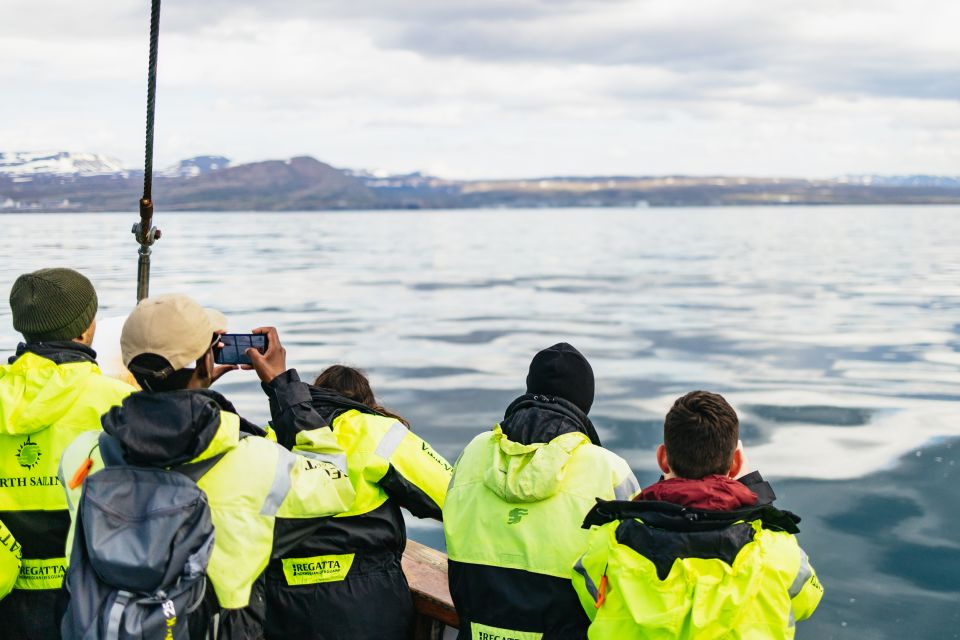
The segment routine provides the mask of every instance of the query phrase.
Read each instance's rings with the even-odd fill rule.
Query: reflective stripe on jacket
[[[344,452],[329,429],[317,430],[290,452],[265,437],[243,437],[240,431],[264,433],[223,406],[232,407],[220,395],[210,391],[184,391],[152,394],[137,393],[104,419],[105,429],[124,443],[127,462],[144,464],[145,460],[131,460],[131,450],[149,451],[151,432],[157,433],[157,426],[145,421],[152,415],[159,421],[167,421],[167,429],[182,428],[184,440],[195,438],[198,446],[183,457],[170,453],[175,464],[167,464],[159,457],[152,466],[172,467],[222,456],[197,482],[208,498],[215,530],[214,549],[206,573],[223,609],[240,609],[254,604],[250,595],[275,550],[274,528],[283,520],[306,522],[345,511],[353,501],[355,494],[342,463]],[[94,435],[80,437],[64,454],[63,476],[67,481],[92,449],[95,472],[103,466]],[[78,488],[68,492],[71,509],[77,508]],[[176,443],[178,438],[168,438],[167,442]],[[253,617],[262,619],[262,610]]]
[[[21,548],[11,532],[5,526],[0,520],[0,599],[6,596],[13,588],[19,574],[21,563]]]
[[[266,388],[271,400],[273,424],[280,443],[303,443],[318,426],[330,424],[340,446],[346,451],[348,470],[357,497],[348,511],[316,524],[310,535],[270,564],[267,581],[267,638],[297,637],[306,640],[348,637],[388,639],[407,638],[413,611],[407,585],[400,563],[406,540],[405,526],[399,506],[420,517],[440,518],[453,467],[429,445],[400,422],[329,391],[305,385],[292,369]],[[281,523],[277,535],[284,538],[288,530],[297,528],[295,523]]]
[[[576,423],[587,419],[564,406],[554,409],[558,399],[534,400],[530,420],[551,426],[552,432],[562,432],[546,442],[519,443],[506,436],[502,423],[473,439],[458,459],[444,509],[444,526],[447,546],[451,592],[461,620],[460,638],[469,638],[486,632],[489,636],[522,637],[516,633],[543,634],[543,638],[581,637],[588,621],[579,610],[569,582],[569,568],[586,547],[588,533],[579,526],[597,499],[630,498],[639,488],[627,461],[592,442],[589,436]],[[563,427],[556,429],[558,410],[564,419]],[[529,424],[517,430],[531,432]]]
[[[773,507],[740,510],[726,522],[709,523],[698,510],[676,507],[676,516],[654,511],[666,503],[622,505],[626,512],[617,515],[618,504],[599,505],[588,517],[588,524],[597,511],[608,511],[607,522],[591,529],[586,552],[574,564],[570,575],[585,612],[591,619],[589,639],[635,640],[722,638],[749,640],[793,639],[796,621],[810,617],[822,595],[822,588],[806,556],[792,533],[797,527]],[[630,517],[643,508],[649,509],[647,518]]]
[[[15,588],[19,590],[55,590],[61,587],[65,570],[64,547],[69,521],[64,493],[58,479],[58,468],[62,452],[79,434],[89,431],[99,432],[101,415],[133,391],[129,385],[102,375],[89,349],[80,345],[64,345],[62,353],[50,353],[48,358],[23,349],[11,364],[0,366],[0,517],[22,546],[23,562]]]

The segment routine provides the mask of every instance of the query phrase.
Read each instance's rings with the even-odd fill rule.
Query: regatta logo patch
[[[509,512],[508,517],[507,523],[511,525],[519,523],[524,516],[528,514],[528,510],[521,508],[514,508]]]
[[[42,452],[38,444],[30,440],[29,435],[26,441],[19,447],[16,454],[16,458],[19,465],[27,469],[31,469],[38,464],[42,456]]]
[[[15,585],[16,589],[26,590],[59,589],[62,585],[66,571],[65,558],[56,558],[54,559],[24,559]]]
[[[475,623],[471,623],[471,640],[542,640],[543,633],[511,630]]]
[[[342,554],[310,557],[282,559],[283,571],[288,585],[305,585],[341,581],[346,578],[356,554]]]

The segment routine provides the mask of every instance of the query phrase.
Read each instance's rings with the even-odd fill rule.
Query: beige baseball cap
[[[218,331],[225,331],[227,324],[225,316],[218,311],[203,307],[193,299],[183,294],[168,294],[143,299],[131,313],[124,324],[120,340],[123,363],[127,367],[135,357],[144,354],[153,354],[161,356],[167,360],[175,371],[189,366],[203,355],[211,346],[213,334]]]

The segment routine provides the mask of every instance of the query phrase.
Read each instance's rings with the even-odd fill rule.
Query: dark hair
[[[388,410],[377,403],[365,373],[360,369],[338,364],[327,368],[317,377],[314,383],[315,386],[331,390],[349,399],[362,404],[384,415],[395,419],[409,428],[409,422],[402,417]]]
[[[185,368],[174,371],[167,359],[159,355],[146,353],[133,358],[127,367],[143,390],[158,392],[181,390],[186,388],[195,370],[194,368]]]
[[[725,475],[732,464],[739,437],[739,424],[737,414],[721,395],[705,391],[693,391],[677,399],[665,418],[664,427],[664,444],[671,469],[677,476],[690,479],[699,479],[712,474]]]

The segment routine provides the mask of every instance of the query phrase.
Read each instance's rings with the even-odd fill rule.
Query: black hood
[[[601,446],[600,440],[594,426],[586,414],[571,402],[559,397],[530,394],[525,394],[512,402],[508,407],[500,424],[502,431],[512,441],[527,445],[537,443],[547,443],[561,435],[572,432],[585,433],[593,444]]]
[[[25,353],[31,353],[48,359],[59,365],[78,362],[91,362],[96,363],[96,352],[91,348],[81,343],[73,341],[51,341],[47,342],[35,342],[19,343],[15,355],[9,358],[8,363],[12,364]]]
[[[348,398],[329,389],[307,384],[311,397],[311,404],[320,416],[324,418],[328,425],[332,425],[334,420],[342,414],[353,409],[363,413],[382,416],[383,414],[361,403]]]
[[[772,489],[757,475],[745,483],[754,491],[760,488],[758,505],[727,511],[715,511],[687,507],[664,501],[606,501],[598,499],[596,504],[585,517],[582,527],[586,529],[619,520],[615,533],[617,542],[638,552],[655,565],[660,580],[666,579],[675,561],[680,558],[719,558],[732,567],[741,549],[754,538],[755,531],[751,523],[759,521],[763,529],[798,534],[800,518],[791,512],[778,509],[765,499],[772,498]]]
[[[163,467],[177,466],[194,459],[209,447],[220,425],[220,410],[236,413],[233,405],[220,394],[210,390],[183,390],[168,392],[137,392],[127,397],[120,406],[111,408],[101,419],[104,431],[122,443],[125,463],[133,465]],[[241,418],[241,431],[263,436],[264,430]]]

